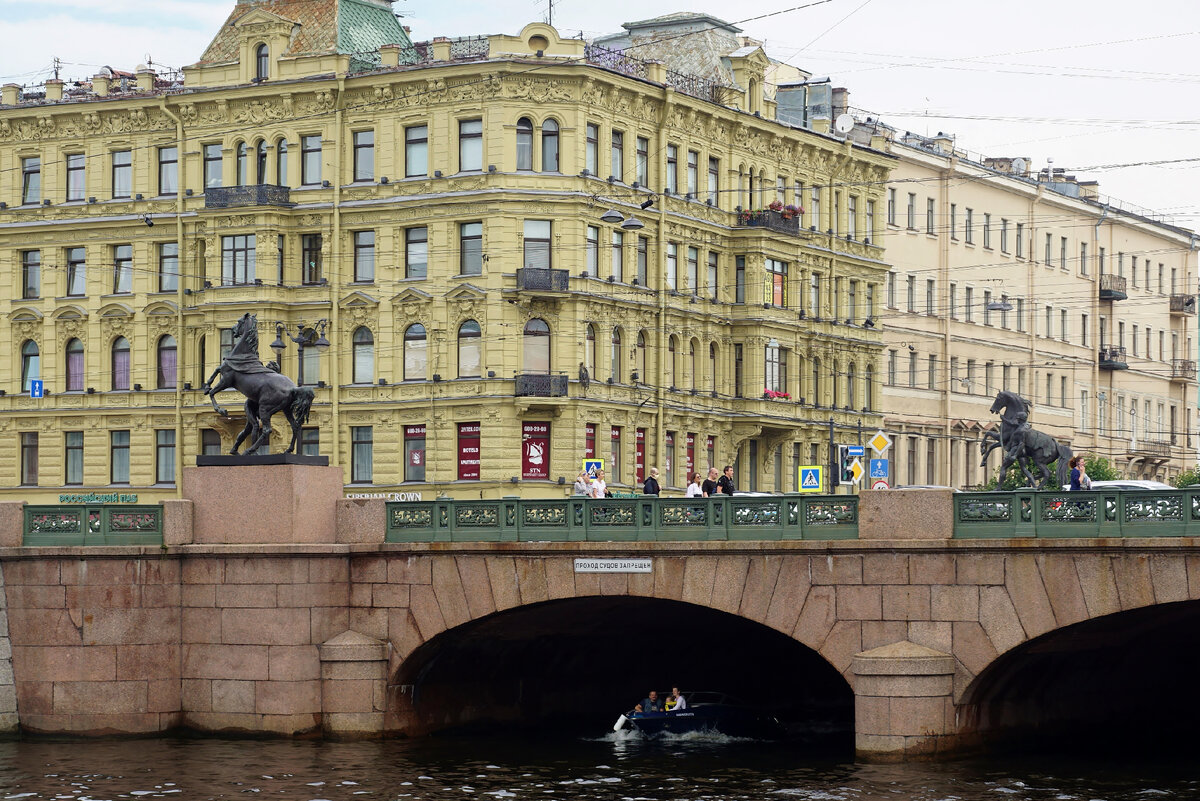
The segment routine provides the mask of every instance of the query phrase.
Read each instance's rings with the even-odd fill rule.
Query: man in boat
[[[679,712],[687,709],[687,703],[685,699],[681,694],[678,687],[673,687],[670,696],[665,703],[665,710]]]
[[[636,706],[634,711],[640,713],[659,712],[664,711],[656,691],[652,689],[649,691],[648,696],[644,699]]]

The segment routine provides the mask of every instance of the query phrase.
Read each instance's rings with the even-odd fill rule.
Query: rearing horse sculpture
[[[257,316],[246,312],[233,328],[235,342],[230,353],[203,385],[204,394],[208,395],[215,411],[223,417],[227,412],[217,404],[215,395],[224,389],[233,388],[245,395],[246,427],[237,437],[230,453],[236,455],[240,446],[247,437],[252,437],[246,453],[254,453],[269,437],[272,432],[270,420],[275,413],[282,411],[290,424],[292,432],[291,442],[284,453],[292,453],[298,444],[302,425],[307,421],[314,397],[314,391],[308,387],[300,387],[276,370],[262,364],[258,356]],[[220,375],[220,379],[214,387],[212,382]]]
[[[1050,463],[1057,461],[1057,489],[1067,482],[1069,475],[1068,461],[1073,454],[1069,447],[1059,443],[1047,434],[1033,429],[1027,421],[1030,405],[1028,401],[1017,394],[1000,389],[990,409],[990,413],[999,413],[1002,409],[1000,434],[992,431],[985,433],[980,443],[982,457],[981,466],[986,465],[987,456],[997,447],[1002,447],[1004,454],[1000,471],[1002,478],[1014,463],[1018,465],[1031,487],[1036,484],[1038,489],[1043,489],[1054,474],[1049,468]],[[1040,473],[1040,480],[1030,472],[1030,465]]]

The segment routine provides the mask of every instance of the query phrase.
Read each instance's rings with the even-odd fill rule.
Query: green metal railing
[[[161,506],[127,505],[96,506],[82,505],[78,506],[28,506],[24,507],[23,546],[114,545],[163,545],[163,512]]]
[[[1039,492],[1031,491],[960,493],[954,495],[954,538],[1002,538],[1025,537],[1053,538],[1148,537],[1171,537],[1200,536],[1200,490],[1120,490],[1107,489],[1079,492]]]
[[[387,503],[387,542],[479,542],[716,541],[856,539],[858,535],[858,498],[854,496],[820,496],[786,495],[765,497],[663,498],[640,496],[634,498],[539,500],[510,498],[488,501],[443,500]]]

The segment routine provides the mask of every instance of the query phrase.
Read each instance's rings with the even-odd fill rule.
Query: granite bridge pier
[[[722,690],[776,702],[782,716],[842,730],[863,759],[909,759],[998,747],[1017,738],[1077,736],[1120,729],[1169,736],[1188,730],[1200,703],[1194,675],[1200,652],[1200,494],[1192,492],[988,493],[881,491],[860,495],[677,499],[438,501],[403,503],[343,499],[338,468],[276,465],[185,469],[183,499],[145,506],[0,506],[0,567],[5,588],[0,663],[0,721],[12,732],[85,734],[150,733],[176,729],[285,735],[414,736],[463,727],[556,725],[567,717],[601,731],[650,686]],[[278,514],[243,517],[226,512],[233,489],[247,485],[282,500]],[[628,559],[642,572],[592,572],[598,562]],[[579,714],[581,696],[595,712]]]

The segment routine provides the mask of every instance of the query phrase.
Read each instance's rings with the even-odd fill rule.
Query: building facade
[[[893,480],[898,484],[980,485],[996,474],[1002,454],[992,451],[985,467],[980,465],[980,438],[998,419],[989,409],[999,389],[1015,391],[1033,403],[1030,422],[1081,453],[1106,458],[1127,477],[1170,480],[1195,463],[1196,344],[1195,339],[1197,263],[1195,235],[1145,210],[1131,208],[1099,195],[1097,185],[1057,171],[1031,172],[1028,158],[986,158],[958,150],[950,136],[927,138],[909,134],[893,138],[891,152],[899,158],[886,196],[886,251],[893,266],[886,282],[884,403],[887,429],[894,433]]]
[[[632,487],[657,465],[665,487],[682,488],[689,470],[736,463],[741,490],[793,491],[797,465],[827,462],[827,445],[880,424],[881,338],[865,321],[879,314],[887,270],[879,240],[891,157],[875,148],[780,122],[762,79],[770,64],[760,47],[737,40],[710,74],[684,75],[657,61],[564,38],[548,25],[530,24],[517,35],[412,44],[384,0],[276,0],[239,3],[202,58],[175,81],[142,68],[132,75],[103,73],[74,88],[51,80],[38,92],[4,86],[0,117],[0,270],[10,302],[0,340],[0,471],[7,494],[36,502],[114,494],[149,501],[177,495],[179,471],[201,453],[225,452],[246,423],[237,395],[220,396],[230,415],[218,416],[200,390],[230,347],[232,326],[246,311],[257,314],[260,355],[317,395],[301,448],[343,467],[348,492],[492,497],[567,493],[585,455],[604,458],[611,485]],[[288,432],[276,430],[269,448],[285,448]]]

